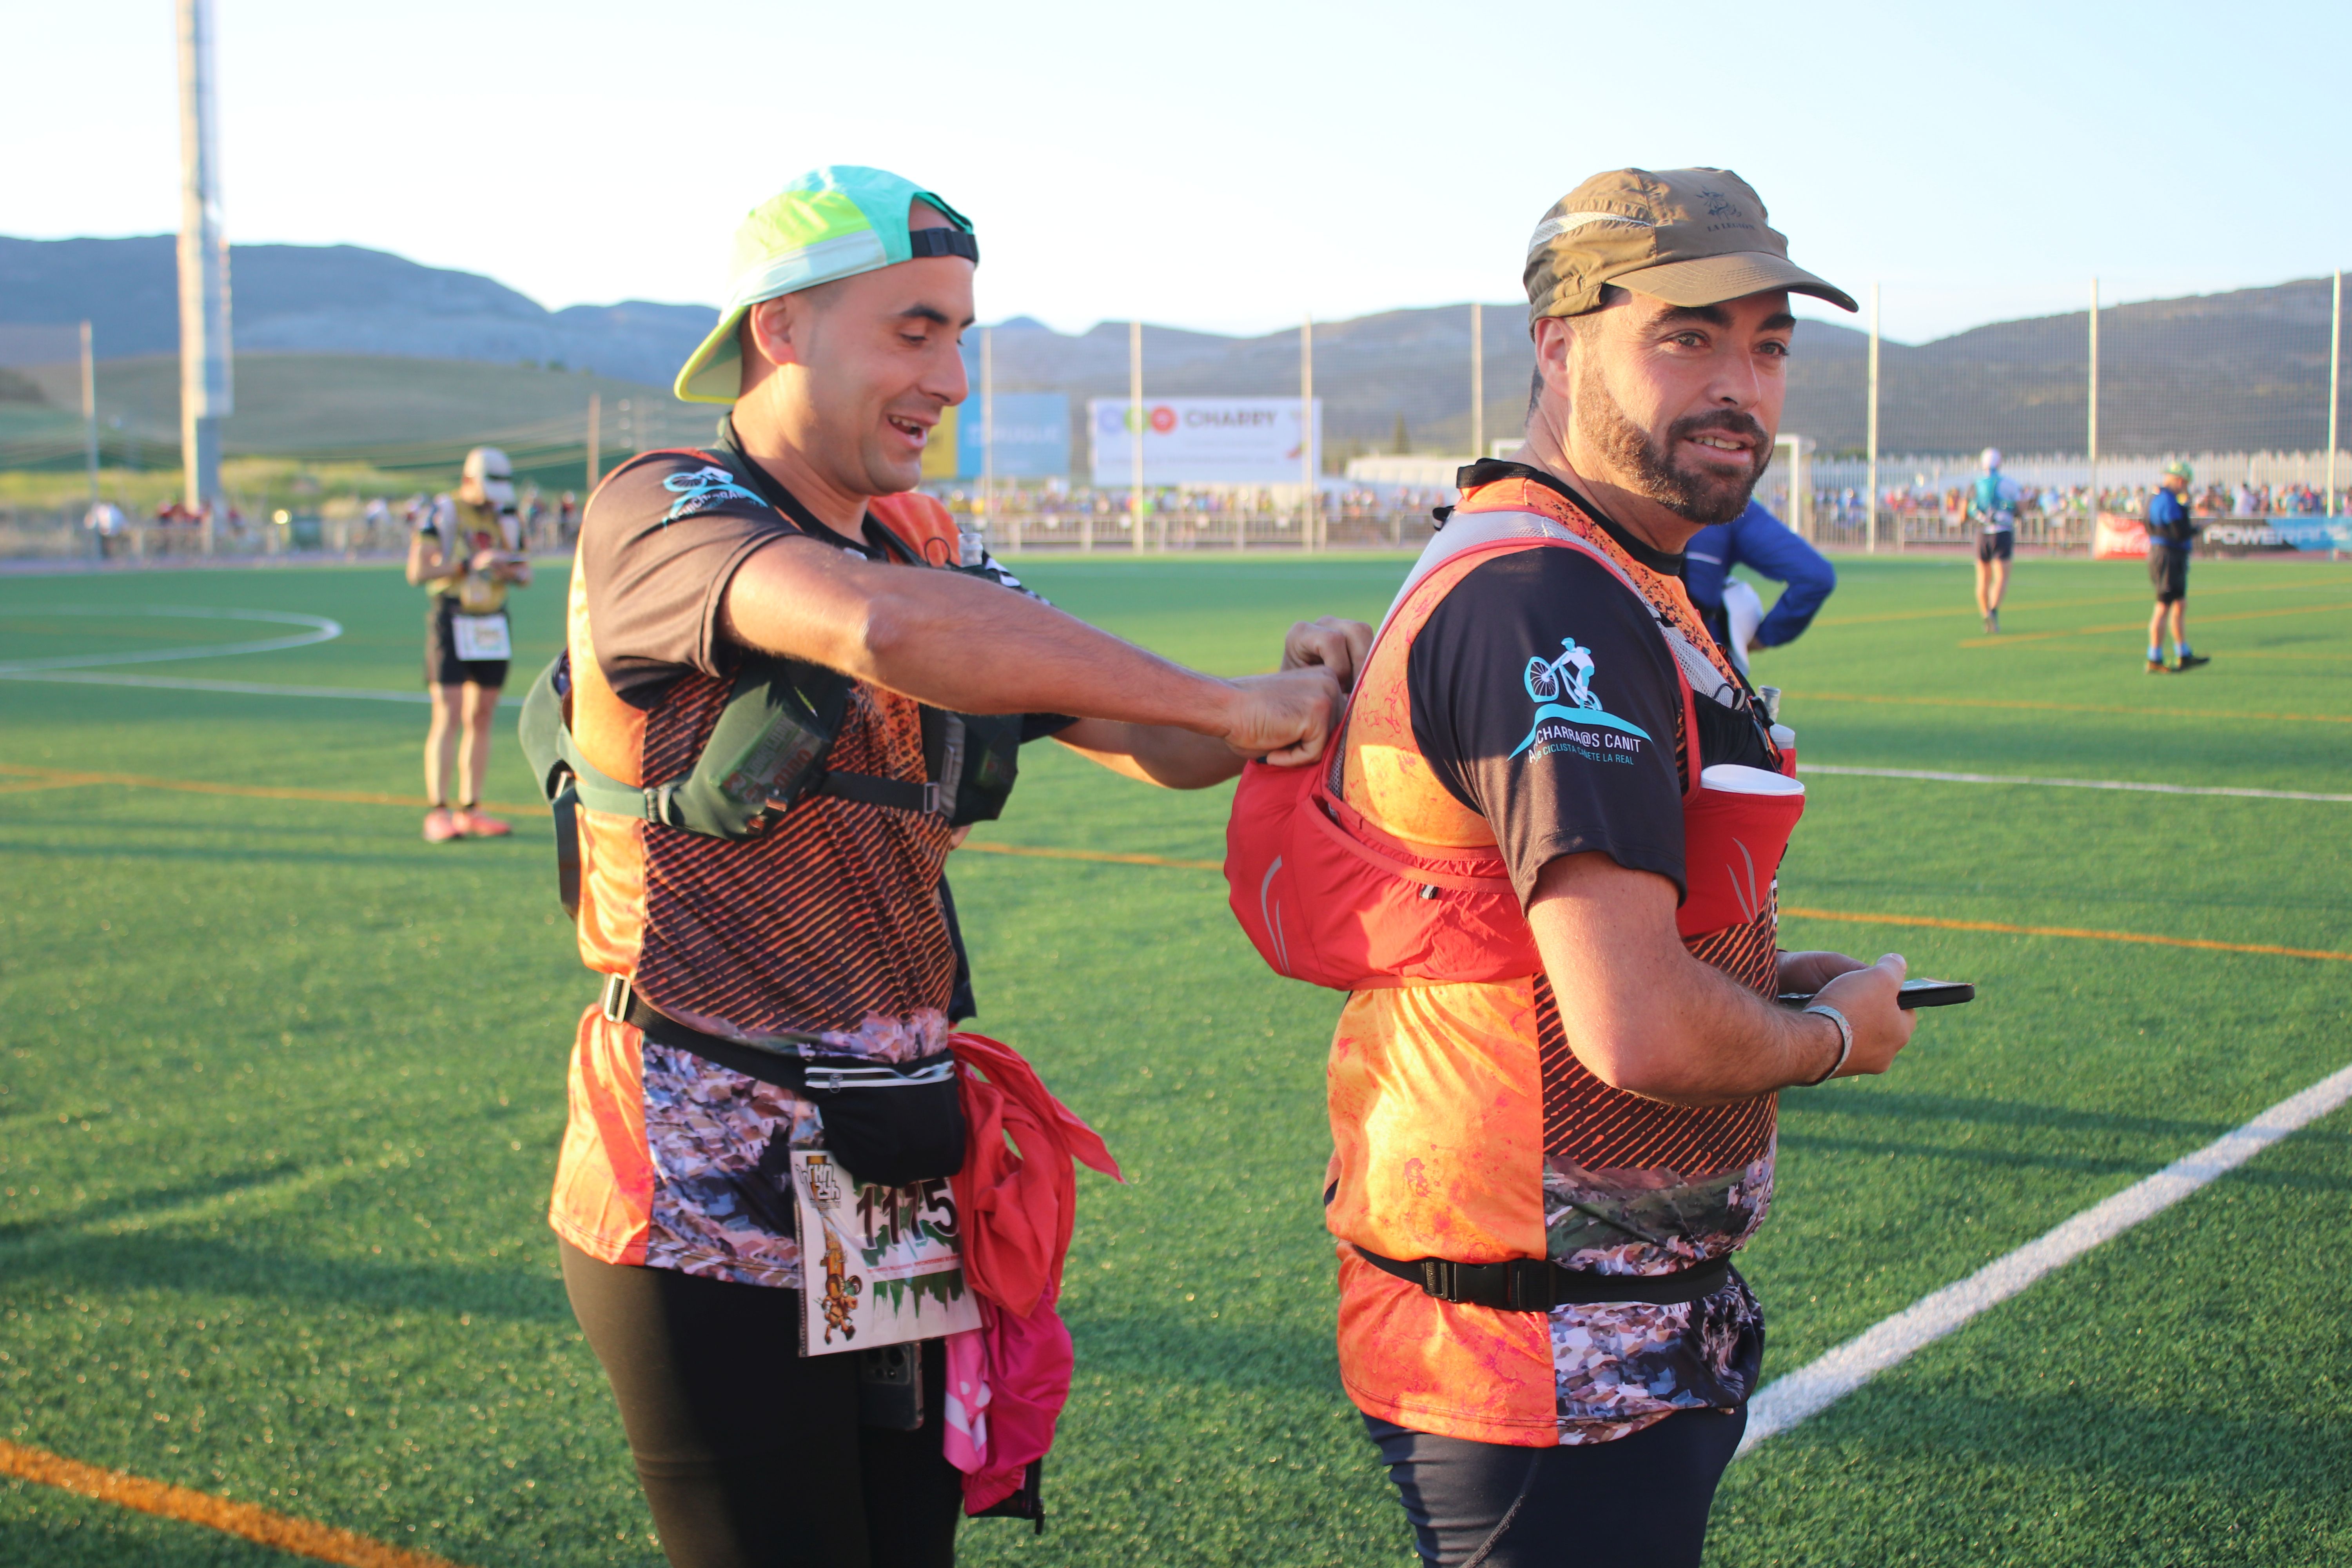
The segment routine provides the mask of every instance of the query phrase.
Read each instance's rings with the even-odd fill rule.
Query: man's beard
[[[1633,422],[1608,391],[1595,366],[1588,366],[1579,379],[1572,413],[1579,428],[1621,474],[1633,478],[1633,489],[1688,521],[1704,526],[1731,521],[1745,510],[1773,455],[1768,433],[1751,416],[1727,409],[1678,420],[1667,427],[1663,446],[1652,444],[1648,432]],[[1719,477],[1675,466],[1665,454],[1678,449],[1683,440],[1710,431],[1748,437],[1753,444],[1753,458],[1745,475]]]

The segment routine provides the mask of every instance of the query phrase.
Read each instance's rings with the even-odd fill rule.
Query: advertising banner
[[[2201,554],[2231,555],[2293,551],[2334,552],[2352,551],[2352,519],[2302,516],[2199,519],[2195,549]],[[2148,549],[2143,520],[2103,511],[2099,516],[2094,538],[2093,558],[2099,560],[2142,559]]]
[[[1156,486],[1187,484],[1296,485],[1303,479],[1300,400],[1295,397],[1172,397],[1145,400],[1142,417],[1145,484]],[[1088,405],[1092,484],[1118,489],[1131,483],[1134,416],[1129,399],[1095,397]],[[1318,473],[1322,403],[1318,398],[1313,407],[1316,468]]]
[[[2099,512],[2095,522],[2092,556],[2095,560],[2143,559],[2147,553],[2147,544],[2144,521],[2138,518],[2107,512]]]
[[[950,481],[957,479],[961,447],[961,405],[948,405],[941,410],[940,419],[930,432],[922,454],[921,473],[924,481]]]
[[[1000,480],[1066,477],[1070,471],[1071,429],[1069,398],[1061,393],[996,395],[990,400],[994,420],[993,472]],[[987,472],[988,422],[981,398],[976,394],[957,409],[958,478],[975,480]]]

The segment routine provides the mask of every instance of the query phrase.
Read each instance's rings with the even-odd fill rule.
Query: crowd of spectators
[[[2194,517],[2253,519],[2323,515],[2327,510],[2325,489],[2300,483],[2261,485],[2242,481],[2233,485],[2215,482],[2193,490],[2189,500]],[[1906,535],[1961,537],[1967,531],[1965,486],[1913,485],[1889,488],[1884,492],[1880,515],[1904,523]],[[2038,486],[2026,484],[2018,503],[2021,528],[2088,531],[2093,507],[2088,485]],[[1822,488],[1814,491],[1814,517],[1820,523],[1858,529],[1866,522],[1862,489]],[[2146,484],[2100,487],[2097,510],[2126,517],[2144,517],[2155,487]],[[2352,491],[2338,489],[2337,513],[2352,510]]]

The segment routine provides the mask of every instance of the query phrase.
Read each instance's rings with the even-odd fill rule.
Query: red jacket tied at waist
[[[1121,1173],[1098,1135],[1055,1099],[1017,1051],[986,1037],[956,1032],[949,1041],[958,1061],[961,1100],[968,1126],[966,1163],[951,1182],[959,1211],[964,1273],[982,1301],[982,1328],[949,1338],[946,1455],[962,1470],[967,1513],[979,1513],[1019,1489],[1028,1466],[1050,1450],[1055,1422],[1068,1395],[1073,1363],[1070,1336],[1055,1308],[1075,1219],[1075,1160],[1118,1180]]]

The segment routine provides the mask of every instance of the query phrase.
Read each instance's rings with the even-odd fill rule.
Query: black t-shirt
[[[1539,547],[1510,553],[1472,569],[1435,608],[1415,638],[1406,670],[1414,738],[1437,779],[1459,802],[1487,818],[1521,900],[1528,900],[1543,866],[1563,856],[1599,850],[1628,868],[1652,871],[1685,889],[1682,761],[1677,755],[1681,695],[1674,661],[1650,607],[1602,564],[1578,550]],[[1702,762],[1771,766],[1763,738],[1747,714],[1701,698],[1698,743]]]

